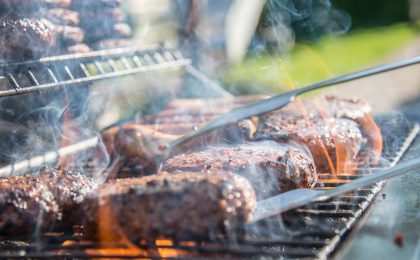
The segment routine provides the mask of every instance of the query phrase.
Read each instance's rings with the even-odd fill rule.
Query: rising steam
[[[258,34],[260,39],[269,49],[280,51],[288,50],[294,46],[296,40],[301,41],[311,41],[326,35],[332,35],[343,34],[347,32],[351,25],[351,17],[345,11],[337,9],[333,6],[329,0],[299,0],[295,1],[289,0],[268,0],[259,27]]]

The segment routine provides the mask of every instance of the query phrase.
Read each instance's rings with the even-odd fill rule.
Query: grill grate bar
[[[16,95],[54,88],[73,86],[81,86],[92,82],[152,71],[174,69],[184,67],[191,64],[191,60],[183,56],[179,50],[164,48],[159,45],[152,45],[139,48],[123,48],[79,54],[66,55],[46,58],[35,61],[31,61],[15,63],[0,64],[0,76],[4,76],[9,82],[13,89],[3,88],[0,91],[0,97]],[[18,78],[22,73],[28,76],[31,84],[22,84]],[[46,71],[52,81],[45,83],[40,83]],[[61,79],[60,75],[51,69],[55,68],[68,76],[68,79]],[[108,65],[111,71],[107,71],[101,63]]]
[[[196,255],[200,255],[200,259],[206,258],[213,259],[217,257],[238,258],[242,257],[251,258],[277,258],[281,257],[290,258],[325,258],[332,253],[361,217],[384,185],[384,181],[380,183],[345,195],[337,197],[325,202],[319,202],[258,222],[245,227],[245,237],[239,236],[233,242],[224,236],[224,240],[212,241],[194,241],[192,245],[188,245],[188,241],[174,241],[174,245],[167,246],[150,244],[137,244],[139,249],[151,251],[148,255],[132,254],[124,255],[124,258],[136,258],[163,259],[158,255],[153,253],[161,249],[180,250],[181,254],[173,259],[196,259]],[[118,243],[97,243],[85,242],[81,243],[75,242],[71,245],[62,245],[63,240],[51,238],[54,242],[46,243],[45,245],[31,244],[27,246],[5,247],[0,246],[0,251],[5,252],[6,249],[17,252],[8,254],[0,253],[0,257],[17,258],[21,257],[46,258],[59,258],[68,257],[85,259],[100,258],[121,258],[121,255],[107,254],[95,254],[95,249],[128,249],[125,245]],[[406,129],[406,139],[401,145],[401,149],[393,153],[400,158],[418,132],[419,127]],[[98,140],[92,140],[92,143],[86,143],[88,148]],[[389,165],[383,167],[388,167],[397,161],[389,160]],[[68,154],[70,151],[62,151],[62,154]],[[363,174],[356,173],[355,178]],[[88,255],[85,250],[91,250]],[[165,257],[166,260],[172,257]],[[240,232],[232,232],[236,234]]]

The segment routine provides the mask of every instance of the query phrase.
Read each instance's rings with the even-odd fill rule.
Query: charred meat
[[[161,125],[157,129],[156,125],[127,124],[120,127],[114,127],[104,132],[102,136],[105,145],[111,157],[112,161],[117,162],[120,169],[128,166],[129,170],[124,171],[114,170],[116,175],[110,177],[130,177],[148,175],[156,173],[162,160],[159,156],[160,152],[164,149],[166,145],[180,136],[173,133],[184,134],[194,129],[194,125],[184,124]],[[174,153],[184,153],[200,149],[210,144],[233,143],[247,139],[256,129],[247,126],[255,125],[249,120],[243,120],[236,124],[232,124],[225,127],[209,133],[191,141],[178,148]]]
[[[39,58],[44,54],[54,53],[56,49],[57,35],[54,24],[44,19],[40,20],[34,19],[19,19],[17,20],[4,20],[0,22],[0,42],[2,43],[0,47],[0,55],[3,59],[10,60],[19,60]]]
[[[35,10],[16,9],[12,12],[8,12],[3,14],[3,20],[15,20],[27,18],[36,19],[45,19],[56,25],[60,25],[77,26],[80,22],[80,18],[79,13],[73,11],[68,9],[62,8],[42,8],[38,10],[33,11]],[[1,10],[0,13],[1,15]]]
[[[54,25],[46,19],[35,19],[23,18],[25,19],[9,20],[3,20],[0,24],[0,41],[2,44],[0,47],[0,57],[6,60],[17,60],[36,59],[46,55],[57,53],[62,46],[71,45],[82,42],[84,36],[82,31],[76,27]]]
[[[185,171],[203,173],[217,171],[229,171],[247,178],[253,186],[258,198],[263,198],[292,189],[299,188],[308,188],[313,187],[317,180],[317,176],[312,159],[304,150],[292,144],[280,144],[269,141],[235,145],[223,146],[212,146],[200,151],[183,154],[175,156],[167,160],[162,167],[162,171],[168,173],[177,173]]]
[[[292,140],[302,144],[309,149],[313,157],[319,172],[335,172],[336,166],[341,163],[340,168],[340,172],[344,172],[353,168],[357,162],[357,157],[366,140],[362,135],[358,125],[353,121],[345,119],[324,119],[320,118],[315,121],[295,118],[288,120],[277,115],[272,117],[267,117],[261,125],[259,130],[253,140],[273,140],[277,142],[282,143]]]
[[[47,169],[41,171],[39,175],[35,176],[27,174],[26,175],[0,178],[0,236],[15,237],[23,237],[33,235],[37,232],[48,231],[55,229],[66,230],[70,229],[80,219],[80,206],[86,195],[93,191],[95,185],[93,180],[78,173],[57,169]]]
[[[208,238],[211,234],[228,233],[229,229],[243,223],[249,219],[256,204],[255,194],[249,182],[242,177],[228,173],[204,174],[188,173],[184,172],[176,175],[168,175],[164,174],[130,179],[122,179],[105,184],[99,189],[99,193],[84,202],[85,218],[84,225],[87,237],[100,240],[127,238],[133,241],[146,240],[153,240],[159,238]]]
[[[381,134],[370,114],[370,107],[364,102],[360,100],[352,100],[333,97],[327,97],[300,101],[296,101],[283,109],[261,116],[259,128],[251,140],[274,140],[278,142],[284,142],[288,140],[293,140],[307,146],[311,152],[319,172],[330,172],[337,173],[352,172],[358,164],[369,161],[373,163],[377,163],[381,154],[382,146]]]

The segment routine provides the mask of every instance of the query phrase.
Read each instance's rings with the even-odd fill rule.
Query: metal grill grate
[[[176,49],[163,48],[159,45],[151,45],[137,48],[123,48],[78,54],[67,55],[45,58],[39,60],[4,64],[0,64],[0,97],[16,95],[37,91],[61,87],[82,85],[100,80],[120,77],[138,73],[147,72],[165,69],[173,69],[186,66],[191,64],[191,60],[184,57],[180,51]]]
[[[138,250],[127,254],[127,245],[119,243],[100,243],[85,241],[79,242],[70,234],[47,234],[43,237],[34,239],[35,243],[12,241],[0,241],[0,257],[15,258],[19,257],[38,258],[61,258],[66,257],[86,259],[90,258],[121,258],[123,253],[124,258],[157,259],[165,258],[196,259],[221,257],[238,258],[277,258],[281,257],[290,258],[325,258],[332,254],[343,242],[352,229],[364,215],[373,201],[384,185],[384,181],[368,188],[361,189],[352,193],[337,197],[329,201],[314,203],[259,222],[231,232],[232,236],[217,236],[210,241],[173,241],[171,245],[157,245],[144,242],[137,245]],[[382,167],[394,166],[408,149],[419,132],[419,125],[412,126],[408,124],[389,124],[389,118],[378,118],[378,123],[384,131],[384,155]],[[341,184],[369,173],[373,168],[365,168],[355,175],[343,175],[334,177],[328,174],[320,174],[317,189],[323,189],[332,188]],[[158,253],[163,250],[168,250],[164,257]],[[174,256],[174,249],[180,255]],[[62,244],[71,239],[72,243]],[[137,253],[142,250],[147,253]]]

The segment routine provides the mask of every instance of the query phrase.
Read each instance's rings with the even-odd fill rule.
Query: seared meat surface
[[[0,14],[3,15],[3,20],[15,20],[27,18],[28,19],[45,19],[56,25],[60,25],[77,26],[80,22],[80,18],[79,13],[73,11],[68,9],[62,8],[41,8],[38,10],[27,10],[18,8],[10,12],[2,13],[0,10]]]
[[[373,163],[377,163],[381,153],[382,147],[382,140],[380,131],[373,120],[370,114],[370,107],[365,102],[358,100],[343,99],[334,97],[322,97],[322,98],[303,100],[305,101],[296,101],[287,106],[283,109],[261,116],[258,130],[251,140],[274,140],[278,142],[284,142],[291,139],[302,144],[306,145],[311,152],[319,172],[348,173],[353,171],[357,164],[364,162],[368,160]]]
[[[33,235],[37,232],[49,231],[56,228],[67,230],[80,220],[80,206],[86,195],[93,191],[95,186],[93,180],[78,173],[57,169],[47,169],[42,171],[36,176],[25,174],[27,175],[0,178],[0,236],[17,237],[24,237],[29,235]]]
[[[263,198],[292,189],[299,188],[310,188],[316,183],[317,177],[314,165],[310,156],[303,150],[292,144],[280,144],[269,141],[264,142],[256,142],[243,144],[224,146],[212,146],[200,151],[177,155],[167,160],[162,167],[163,172],[178,174],[176,173],[187,171],[203,173],[210,171],[229,171],[238,174],[247,178],[253,186],[258,198]]]
[[[331,97],[323,97],[302,101],[298,100],[280,110],[239,122],[213,132],[186,145],[175,153],[190,153],[212,145],[243,143],[245,141],[254,141],[271,140],[281,144],[295,142],[310,151],[318,172],[341,173],[351,173],[359,165],[366,162],[377,163],[380,157],[382,146],[381,134],[370,114],[370,106],[360,100]],[[123,164],[128,163],[133,170],[137,167],[138,171],[132,171],[134,176],[142,175],[145,169],[148,175],[154,173],[158,169],[156,153],[163,145],[184,134],[201,126],[208,121],[243,102],[249,102],[253,100],[242,96],[239,101],[235,99],[217,99],[209,101],[197,100],[174,101],[170,102],[167,109],[145,117],[140,124],[128,124],[104,134],[110,152],[114,151]]]
[[[113,160],[119,160],[122,169],[125,166],[129,166],[130,170],[127,174],[130,176],[140,176],[153,174],[157,172],[159,160],[159,157],[156,155],[161,147],[177,137],[177,136],[162,133],[141,125],[129,124],[119,128],[111,129],[103,134],[103,138],[106,146],[111,155]],[[110,177],[126,177],[121,171],[115,176]]]
[[[45,19],[36,19],[22,18],[24,19],[10,20],[4,20],[0,22],[0,41],[2,44],[0,47],[0,57],[6,60],[17,60],[36,59],[45,55],[54,54],[63,46],[71,45],[82,42],[84,37],[83,33],[79,28],[75,27],[55,25]]]
[[[230,173],[200,174],[183,172],[179,174],[171,175],[164,174],[130,179],[120,179],[114,182],[104,184],[99,190],[98,194],[86,200],[84,204],[85,216],[84,226],[88,238],[107,240],[114,240],[123,237],[133,241],[146,240],[153,241],[158,238],[208,238],[211,234],[228,233],[230,228],[235,227],[248,220],[256,204],[255,194],[248,181],[242,177]]]
[[[57,40],[57,36],[54,25],[47,20],[43,19],[42,20],[30,19],[19,19],[17,20],[2,20],[0,23],[0,42],[2,43],[0,47],[0,57],[1,57],[7,60],[18,60],[38,58],[45,53],[54,53],[55,51]]]
[[[103,133],[102,137],[109,154],[111,155],[111,160],[120,162],[118,166],[121,169],[127,166],[131,169],[127,171],[122,171],[116,170],[116,175],[111,177],[128,177],[148,175],[156,173],[161,159],[158,154],[165,148],[166,145],[180,136],[175,134],[184,134],[194,129],[193,125],[184,124],[162,125],[155,125],[127,124],[120,127],[115,127],[108,130]],[[173,153],[180,153],[197,150],[210,144],[225,143],[233,143],[244,140],[251,132],[256,130],[247,127],[254,124],[249,120],[244,120],[236,124],[233,124],[209,133],[186,144]],[[162,126],[157,128],[156,126]]]
[[[271,117],[267,117],[261,125],[255,136],[254,140],[273,140],[277,142],[284,143],[291,139],[304,145],[309,149],[313,157],[319,172],[334,172],[337,166],[337,156],[340,157],[338,163],[342,163],[340,173],[354,168],[353,164],[358,162],[356,158],[366,141],[361,132],[357,124],[353,121],[345,119],[325,119],[319,118],[313,121],[304,118],[300,119],[294,118],[288,120],[276,114]]]

